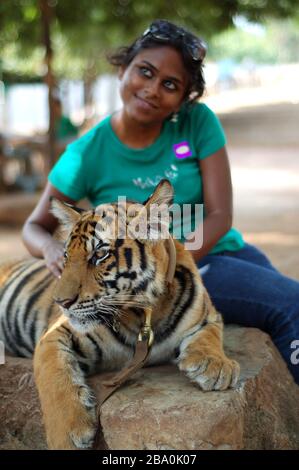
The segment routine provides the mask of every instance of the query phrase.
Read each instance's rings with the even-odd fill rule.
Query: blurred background
[[[107,63],[106,54],[119,46],[130,44],[155,18],[165,18],[187,27],[207,42],[208,50],[205,68],[206,90],[203,99],[219,117],[227,134],[234,189],[235,226],[242,231],[246,240],[261,247],[284,273],[299,279],[299,6],[299,0],[194,0],[182,2],[178,0],[79,0],[2,0],[0,4],[0,260],[26,254],[19,236],[22,223],[33,208],[45,183],[48,171],[69,142],[83,134],[107,115],[121,106],[116,73]]]

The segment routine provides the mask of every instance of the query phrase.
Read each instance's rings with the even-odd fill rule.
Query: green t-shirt
[[[78,128],[73,124],[69,118],[65,116],[61,116],[55,123],[55,135],[58,140],[62,140],[71,137],[76,137],[78,134]]]
[[[215,115],[205,104],[197,103],[189,109],[182,107],[179,113],[177,122],[165,121],[160,134],[153,144],[142,149],[131,149],[119,140],[111,125],[111,115],[106,118],[79,139],[69,145],[51,171],[48,178],[51,184],[61,192],[76,201],[87,197],[93,206],[118,200],[118,196],[125,196],[129,199],[142,203],[150,196],[161,179],[166,178],[172,183],[175,193],[174,203],[179,205],[188,204],[192,207],[191,230],[195,228],[195,204],[204,204],[203,198],[202,183],[198,159],[203,159],[214,153],[225,145],[225,136],[219,120]],[[214,253],[226,250],[236,251],[244,246],[242,235],[232,227],[218,242],[210,252]],[[175,237],[184,240],[184,235],[179,237],[175,232]]]

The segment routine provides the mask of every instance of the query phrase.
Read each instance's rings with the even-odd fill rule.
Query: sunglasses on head
[[[150,35],[156,39],[165,42],[169,41],[173,39],[180,39],[186,47],[190,55],[194,61],[199,61],[203,60],[206,54],[207,47],[205,43],[200,39],[190,37],[185,31],[180,28],[173,29],[169,27],[167,23],[159,25],[152,24],[143,34],[142,37]]]

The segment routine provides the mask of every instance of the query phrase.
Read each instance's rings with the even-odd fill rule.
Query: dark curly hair
[[[107,55],[108,62],[115,66],[128,66],[138,53],[144,49],[154,48],[167,45],[172,47],[180,53],[185,67],[189,75],[189,85],[185,94],[185,100],[188,104],[192,104],[203,95],[205,88],[205,81],[203,75],[203,61],[206,49],[205,43],[195,35],[185,29],[166,20],[154,20],[151,24],[148,30],[135,40],[131,45],[119,48],[116,52]],[[190,44],[196,46],[200,52],[199,57],[194,58],[188,47]],[[151,30],[164,32],[167,31],[167,35],[161,39],[158,34],[151,34]]]

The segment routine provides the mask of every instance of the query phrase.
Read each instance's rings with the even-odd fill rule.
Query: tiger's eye
[[[95,253],[98,258],[101,258],[105,256],[109,251],[107,248],[103,247],[98,249],[97,249]]]
[[[106,248],[101,248],[103,249],[98,249],[92,256],[89,261],[92,265],[97,266],[103,261],[110,255],[110,251]]]

